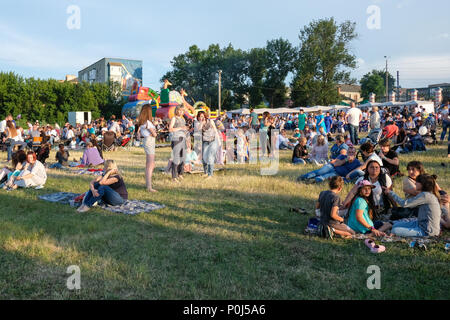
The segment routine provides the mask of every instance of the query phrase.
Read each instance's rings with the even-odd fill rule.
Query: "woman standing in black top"
[[[112,206],[122,205],[128,198],[128,194],[126,186],[123,179],[119,173],[117,166],[113,160],[106,160],[104,166],[104,173],[102,176],[95,179],[90,183],[90,190],[85,194],[82,205],[78,208],[77,212],[87,212],[94,204],[94,203],[100,200]]]

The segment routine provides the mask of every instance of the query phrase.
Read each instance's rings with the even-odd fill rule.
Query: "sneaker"
[[[40,186],[35,187],[35,190],[39,190],[44,188],[44,186],[42,185],[38,185]]]

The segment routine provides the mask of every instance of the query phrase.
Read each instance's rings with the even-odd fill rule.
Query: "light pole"
[[[388,57],[386,56],[383,57],[386,59],[386,102],[388,102]]]
[[[218,70],[218,117],[220,116],[221,110],[221,78],[222,70]]]

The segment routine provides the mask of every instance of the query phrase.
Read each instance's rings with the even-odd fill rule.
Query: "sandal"
[[[380,253],[385,251],[385,247],[381,245],[375,245],[372,249],[371,247],[371,252],[374,253]]]
[[[364,242],[367,247],[372,250],[376,245],[374,241],[370,239],[366,239]]]

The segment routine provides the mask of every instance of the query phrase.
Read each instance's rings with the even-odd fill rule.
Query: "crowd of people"
[[[443,129],[440,141],[444,140],[450,125],[448,102],[437,114],[427,114],[423,108],[414,107],[396,112],[390,109],[373,107],[370,111],[356,108],[354,104],[345,112],[341,111],[332,115],[328,112],[306,113],[301,109],[299,114],[275,115],[265,111],[260,118],[252,108],[249,115],[219,115],[214,121],[207,111],[199,111],[193,120],[186,119],[183,104],[175,108],[175,116],[169,121],[152,118],[152,107],[148,104],[143,106],[138,118],[134,120],[124,117],[117,119],[113,116],[107,121],[103,118],[76,126],[66,123],[63,127],[28,123],[26,129],[18,126],[10,114],[0,124],[1,145],[7,152],[8,165],[0,171],[0,181],[2,188],[10,190],[29,187],[42,188],[47,180],[46,167],[50,169],[62,169],[69,166],[70,150],[83,149],[83,155],[76,166],[103,166],[103,174],[91,182],[79,211],[84,212],[100,199],[111,205],[118,205],[124,202],[128,196],[124,180],[113,160],[104,160],[103,149],[107,135],[112,136],[112,144],[120,147],[137,140],[143,146],[146,154],[145,183],[148,192],[158,192],[153,187],[152,178],[155,167],[155,148],[157,142],[170,142],[172,152],[166,169],[175,183],[181,183],[185,173],[190,172],[197,166],[202,166],[204,178],[211,179],[216,164],[223,164],[230,159],[239,163],[250,162],[255,136],[259,141],[259,148],[263,156],[272,157],[275,149],[292,151],[292,163],[296,165],[314,164],[320,167],[297,178],[300,183],[319,183],[328,180],[330,189],[321,193],[316,207],[320,212],[324,232],[329,235],[334,233],[344,236],[351,236],[356,233],[370,233],[376,236],[384,235],[388,230],[400,236],[434,236],[439,234],[440,226],[448,228],[450,223],[448,215],[448,195],[436,184],[436,177],[426,174],[422,164],[414,161],[408,164],[408,176],[403,177],[405,200],[392,191],[393,179],[403,176],[399,170],[400,154],[426,150],[426,143],[437,143],[436,130],[440,124]],[[355,183],[353,187],[342,203],[338,195],[342,191],[344,183]],[[53,149],[57,150],[54,163],[49,165],[46,161]],[[357,133],[370,130],[368,137],[360,140]],[[407,222],[396,219],[414,218]],[[292,136],[288,136],[288,131],[293,131]]]

